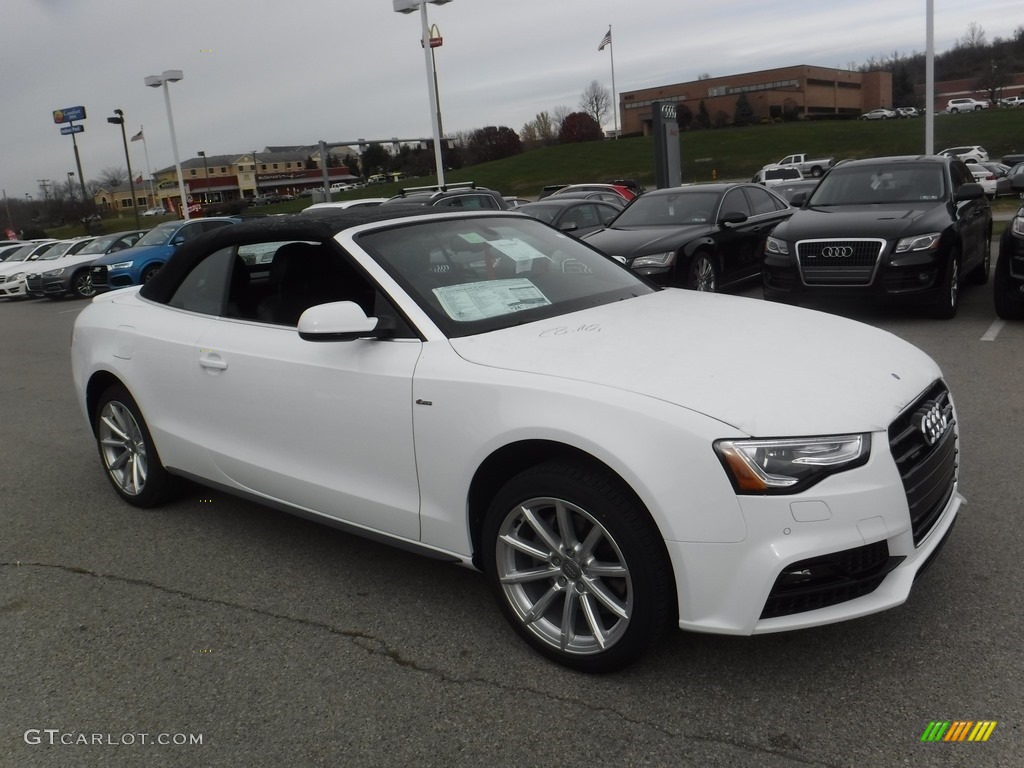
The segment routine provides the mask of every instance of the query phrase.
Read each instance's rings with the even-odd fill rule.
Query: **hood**
[[[950,225],[951,218],[944,203],[928,205],[880,206],[876,205],[809,208],[797,210],[789,220],[779,225],[773,233],[775,237],[792,241],[817,238],[876,237],[893,240],[910,235],[943,230]]]
[[[476,364],[602,385],[673,403],[726,423],[753,437],[804,436],[882,430],[941,373],[935,363],[917,348],[887,332],[834,315],[742,297],[670,289],[553,319],[451,341],[452,348],[465,359]],[[554,332],[586,327],[587,332]]]
[[[711,231],[707,225],[700,225],[677,227],[607,228],[585,236],[585,241],[609,256],[618,256],[629,260],[637,256],[676,250],[683,244],[701,235]]]
[[[94,262],[94,266],[109,265],[132,260],[137,256],[141,254],[152,254],[157,253],[162,250],[173,252],[175,246],[171,246],[166,245],[136,246],[116,251],[103,255],[99,255]]]

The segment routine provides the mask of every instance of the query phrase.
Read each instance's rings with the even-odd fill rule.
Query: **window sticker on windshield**
[[[444,310],[454,321],[467,322],[485,319],[536,307],[550,305],[550,301],[530,280],[523,278],[515,278],[435,288],[433,292]]]
[[[462,239],[469,243],[480,244],[486,242],[485,238],[477,232],[468,232],[459,234]]]

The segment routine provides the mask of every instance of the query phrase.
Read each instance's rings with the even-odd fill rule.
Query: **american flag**
[[[605,47],[611,45],[612,42],[611,31],[610,27],[608,31],[604,36],[598,48],[598,51],[602,51]]]
[[[135,141],[144,139],[143,132],[142,128],[140,128],[140,131],[136,134],[131,137],[130,141],[134,142]]]

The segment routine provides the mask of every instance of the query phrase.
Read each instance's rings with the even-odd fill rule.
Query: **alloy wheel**
[[[118,489],[128,496],[136,496],[144,492],[148,471],[147,449],[144,434],[132,413],[124,404],[112,399],[103,406],[98,422],[98,436],[101,454],[105,468]]]
[[[577,505],[557,498],[537,497],[523,502],[508,512],[499,529],[495,546],[497,577],[507,601],[523,626],[549,648],[572,655],[590,655],[606,651],[624,636],[632,616],[634,596],[631,574],[622,551],[608,530],[592,515]]]

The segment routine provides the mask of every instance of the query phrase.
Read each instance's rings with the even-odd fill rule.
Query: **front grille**
[[[887,544],[885,540],[794,563],[784,568],[773,586],[760,617],[767,619],[820,609],[858,598],[873,592],[890,572],[903,560],[904,556],[890,556]]]
[[[41,274],[34,274],[26,277],[26,287],[29,292],[43,292],[43,280]]]
[[[952,404],[948,390],[942,381],[938,381],[890,425],[888,431],[889,445],[903,483],[910,513],[914,544],[918,547],[937,521],[953,493],[958,471],[958,439]]]
[[[871,284],[886,241],[879,239],[820,239],[798,241],[795,246],[802,278],[806,285],[854,286]]]
[[[108,285],[108,268],[105,264],[98,266],[93,266],[91,270],[92,282],[93,286],[104,287]]]

